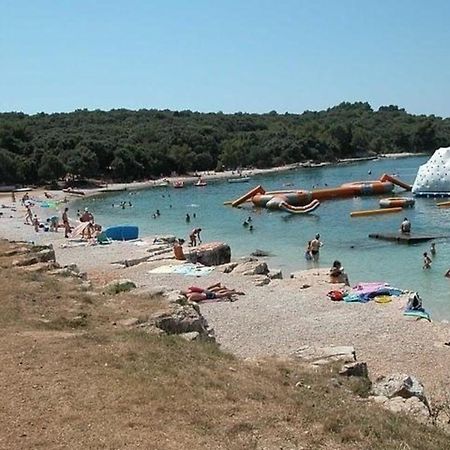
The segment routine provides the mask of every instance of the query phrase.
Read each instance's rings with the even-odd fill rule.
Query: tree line
[[[394,152],[430,152],[439,147],[450,145],[450,118],[411,114],[396,106],[382,106],[376,111],[367,103],[360,102],[344,103],[320,112],[306,111],[301,114],[280,114],[275,111],[264,114],[237,113],[233,114],[145,109],[136,111],[121,109],[102,111],[77,110],[70,113],[39,114],[31,115],[14,112],[0,114],[0,183],[23,183],[38,184],[49,183],[65,177],[128,181],[154,178],[174,173],[183,174],[195,171],[232,169],[247,167],[262,168],[307,161],[320,162]]]

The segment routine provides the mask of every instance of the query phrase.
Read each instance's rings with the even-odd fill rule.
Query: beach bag
[[[333,290],[334,291],[330,291],[327,295],[332,301],[342,301],[344,297],[343,293],[341,291]]]

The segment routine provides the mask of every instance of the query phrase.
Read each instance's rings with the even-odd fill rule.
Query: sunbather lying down
[[[228,298],[231,300],[233,295],[245,295],[245,293],[231,289],[221,285],[221,283],[217,283],[211,286],[210,286],[205,289],[198,287],[192,286],[182,293],[187,296],[188,300],[195,302],[200,302],[206,300],[219,299],[224,298]]]

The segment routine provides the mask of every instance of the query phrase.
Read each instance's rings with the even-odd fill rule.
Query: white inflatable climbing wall
[[[422,194],[437,194],[450,195],[450,147],[437,149],[432,157],[428,160],[426,164],[420,166],[412,188],[412,192],[419,195]]]

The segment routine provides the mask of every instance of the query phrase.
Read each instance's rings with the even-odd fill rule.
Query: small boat
[[[205,181],[201,178],[200,177],[196,183],[194,183],[194,186],[198,187],[202,187],[207,186],[207,182]]]
[[[184,182],[180,180],[178,181],[173,182],[173,187],[176,188],[184,188]]]
[[[227,181],[230,183],[241,183],[248,182],[250,181],[250,177],[242,176],[241,177],[231,178],[230,177]]]

